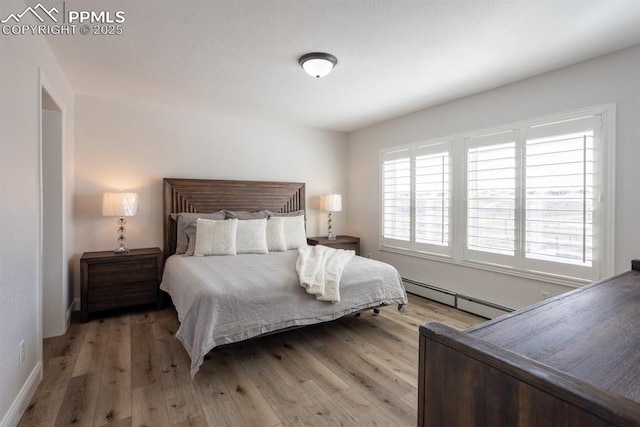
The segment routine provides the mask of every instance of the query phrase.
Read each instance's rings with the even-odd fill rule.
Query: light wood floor
[[[359,317],[351,316],[332,322],[264,337],[216,349],[209,353],[194,381],[189,376],[189,358],[174,335],[178,324],[174,309],[117,314],[83,324],[74,321],[65,336],[44,340],[44,378],[21,421],[20,426],[215,426],[283,426],[287,425],[334,426],[416,426],[417,407],[418,325],[434,320],[461,329],[482,322],[481,318],[411,295],[406,316],[399,315],[395,307],[385,307],[377,317],[370,310]]]

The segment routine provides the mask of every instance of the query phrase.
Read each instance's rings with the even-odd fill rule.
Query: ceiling
[[[165,104],[336,131],[352,131],[437,104],[479,92],[640,43],[640,0],[185,0],[65,0],[66,10],[125,11],[123,34],[107,36],[90,35],[48,36],[48,41],[74,89],[80,94]],[[326,78],[310,78],[298,65],[298,56],[313,51],[329,52],[338,58],[338,65]],[[42,4],[60,6],[61,0],[43,0]]]

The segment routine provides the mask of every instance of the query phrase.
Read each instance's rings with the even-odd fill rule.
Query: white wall
[[[609,102],[617,103],[616,203],[615,270],[621,272],[630,269],[630,259],[640,257],[640,228],[636,225],[640,214],[640,200],[637,190],[640,174],[638,151],[640,147],[640,45],[628,49],[479,94],[444,104],[349,134],[348,153],[348,231],[362,238],[363,253],[371,253],[373,257],[394,264],[403,276],[515,308],[539,301],[541,289],[556,295],[571,288],[440,262],[385,252],[378,250],[379,232],[379,152],[382,148],[539,117],[546,115]]]
[[[2,294],[0,304],[0,425],[12,425],[16,422],[38,383],[42,367],[41,325],[39,321],[40,254],[40,213],[39,152],[40,100],[39,66],[54,87],[69,111],[65,120],[65,153],[73,152],[73,93],[44,39],[30,36],[2,36],[0,38],[0,51],[3,55],[0,70],[0,197],[2,203],[0,210],[0,289]],[[18,0],[4,0],[0,8],[0,16],[22,11],[26,5]],[[23,365],[18,367],[18,343],[25,340],[26,357]],[[66,195],[73,194],[72,179],[65,187]],[[65,170],[74,170],[65,156]]]
[[[116,218],[101,217],[102,192],[124,190],[138,192],[140,197],[139,215],[127,219],[127,247],[162,247],[162,177],[186,178],[291,181],[306,183],[307,205],[307,235],[312,236],[326,233],[326,213],[318,211],[318,195],[330,192],[346,193],[346,134],[297,127],[206,112],[159,105],[127,102],[87,96],[76,96],[76,180],[75,229],[77,258],[82,252],[113,249],[116,245]],[[346,229],[346,210],[335,215],[335,223],[338,233]],[[80,295],[76,285],[76,298]]]

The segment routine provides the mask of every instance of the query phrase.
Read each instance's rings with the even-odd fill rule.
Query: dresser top
[[[633,270],[525,308],[468,329],[469,334],[587,382],[640,403],[640,272]]]
[[[132,256],[137,256],[162,255],[162,251],[156,247],[154,248],[130,249],[129,252],[122,254],[118,253],[114,253],[113,249],[112,251],[85,252],[82,256],[80,260],[90,260],[97,259],[114,258]]]

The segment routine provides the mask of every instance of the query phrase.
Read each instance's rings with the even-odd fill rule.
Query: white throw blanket
[[[314,246],[306,246],[298,248],[298,258],[296,264],[296,268],[300,281],[301,286],[305,287],[307,293],[314,294],[317,300],[335,303],[340,301],[339,283],[345,266],[351,259],[355,255],[355,251],[351,250],[335,249],[320,245]]]

